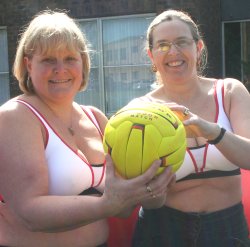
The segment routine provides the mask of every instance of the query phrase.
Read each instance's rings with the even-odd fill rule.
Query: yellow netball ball
[[[117,170],[120,175],[126,178],[133,178],[143,173],[147,170],[154,160],[160,159],[162,162],[157,174],[161,173],[166,166],[171,166],[173,171],[177,171],[183,162],[186,150],[186,135],[184,126],[180,120],[168,107],[161,104],[148,102],[141,103],[126,106],[120,110],[113,116],[109,120],[105,129],[103,143],[105,152],[110,154],[113,160]]]

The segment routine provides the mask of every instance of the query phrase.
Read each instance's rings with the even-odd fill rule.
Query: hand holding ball
[[[111,117],[107,124],[104,135],[104,150],[111,155],[117,170],[120,175],[126,178],[133,178],[145,172],[154,160],[161,159],[162,164],[157,173],[161,173],[166,166],[172,166],[172,171],[177,171],[183,162],[186,150],[186,135],[184,126],[177,116],[166,106],[160,104],[148,102],[144,102],[136,105],[129,105],[124,107]]]

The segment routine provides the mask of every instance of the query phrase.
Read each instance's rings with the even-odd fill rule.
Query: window
[[[138,51],[138,46],[133,46],[131,49],[132,54],[133,53],[137,53]]]
[[[119,109],[128,103],[132,99],[140,96],[149,91],[150,87],[154,80],[154,75],[150,70],[150,61],[146,54],[145,47],[146,29],[154,17],[153,15],[140,15],[138,16],[131,16],[115,18],[105,18],[85,20],[80,20],[79,23],[90,44],[91,52],[91,73],[89,85],[86,91],[78,94],[76,100],[80,103],[93,105],[104,111],[108,116],[112,115]]]
[[[7,33],[6,28],[0,27],[0,49],[1,53],[0,60],[0,104],[1,104],[8,100],[10,96],[9,93],[9,76],[8,57],[8,52]]]
[[[127,80],[127,73],[121,73],[121,81],[123,81]]]
[[[138,71],[133,71],[132,74],[132,79],[134,80],[138,80],[139,76],[139,75]]]
[[[250,21],[245,21],[243,22],[232,22],[224,23],[223,27],[224,33],[224,75],[227,77],[231,77],[236,78],[244,83],[250,92]]]
[[[126,60],[127,56],[127,51],[126,50],[128,49],[124,48],[121,48],[120,51],[120,59],[122,60]]]
[[[107,50],[106,53],[106,57],[108,61],[112,61],[113,59],[113,55],[112,57],[113,51],[111,50]]]

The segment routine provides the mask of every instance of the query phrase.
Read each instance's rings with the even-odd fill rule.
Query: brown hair
[[[153,31],[156,26],[165,21],[172,21],[173,19],[177,19],[187,24],[191,32],[193,38],[196,43],[200,40],[203,42],[203,48],[202,48],[198,63],[197,64],[197,70],[199,74],[203,74],[202,73],[206,67],[207,61],[207,49],[203,40],[200,32],[198,27],[192,19],[188,14],[182,11],[174,10],[167,10],[156,16],[149,26],[147,32],[147,39],[146,48],[150,50],[152,50],[153,40]]]

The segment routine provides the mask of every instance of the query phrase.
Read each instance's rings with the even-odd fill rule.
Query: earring
[[[196,67],[198,72],[202,71],[201,70],[202,64],[202,58],[199,56],[197,56],[197,62]]]
[[[29,75],[28,74],[26,82],[27,88],[30,92],[33,90],[33,86],[32,81]]]
[[[157,68],[155,64],[152,64],[151,67],[151,71],[155,73],[157,72]]]
[[[29,88],[31,84],[31,80],[29,75],[28,74],[26,83],[28,88]]]

